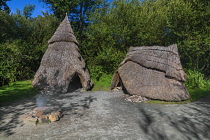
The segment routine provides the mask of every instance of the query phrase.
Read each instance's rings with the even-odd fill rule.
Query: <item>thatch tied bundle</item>
[[[184,71],[183,71],[178,53],[177,45],[172,45],[167,47],[154,46],[150,47],[131,47],[128,52],[126,57],[119,66],[118,70],[114,75],[111,86],[111,90],[117,87],[122,87],[126,92],[132,95],[140,95],[152,99],[156,99],[170,101],[179,101],[186,100],[190,98],[190,96],[185,87],[184,83],[186,80],[186,76]]]
[[[40,89],[54,90],[58,92],[70,92],[75,90],[81,88],[85,91],[90,89],[93,85],[93,83],[90,77],[89,72],[86,67],[85,63],[79,51],[78,44],[78,43],[74,34],[67,16],[66,16],[52,37],[48,42],[49,45],[43,57],[39,68],[35,75],[32,85],[37,88]]]

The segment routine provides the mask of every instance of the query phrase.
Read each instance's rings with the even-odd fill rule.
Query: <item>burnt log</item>
[[[48,47],[41,61],[41,62],[40,66],[35,75],[33,80],[32,85],[37,88],[43,90],[43,89],[48,90],[53,90],[57,92],[61,92],[64,93],[69,91],[73,91],[82,88],[83,91],[86,91],[92,88],[93,84],[93,82],[91,78],[88,70],[86,67],[85,61],[83,59],[81,55],[78,47],[78,43],[74,34],[67,16],[65,18],[59,26],[54,34],[48,42]]]
[[[116,73],[114,74],[111,85],[111,90],[121,85],[123,90],[131,95],[140,95],[147,98],[154,99],[169,101],[176,101],[189,100],[190,96],[186,88],[184,83],[186,80],[186,75],[183,69],[181,64],[180,59],[178,52],[177,46],[176,44],[166,47],[157,46],[143,47],[131,47],[128,52],[125,59],[121,63]]]

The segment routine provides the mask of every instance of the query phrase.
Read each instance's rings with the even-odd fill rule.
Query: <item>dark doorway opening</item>
[[[68,92],[81,91],[79,90],[83,87],[82,86],[80,79],[81,78],[77,75],[79,74],[74,74],[76,75],[74,76],[69,84],[67,92]]]
[[[125,87],[120,76],[118,75],[117,74],[117,78],[114,88],[116,90],[123,91],[124,94],[126,94],[130,95],[126,88]]]
[[[124,95],[125,94],[131,95],[127,90],[123,84],[123,82],[121,86],[123,93],[124,91]]]
[[[130,94],[125,87],[122,81],[121,77],[119,77],[119,82],[117,83],[117,87],[120,87],[124,94],[126,94],[130,95]]]

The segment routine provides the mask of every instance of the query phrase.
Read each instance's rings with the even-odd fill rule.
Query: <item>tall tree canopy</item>
[[[178,44],[182,64],[185,69],[197,70],[210,76],[210,2],[207,0],[122,0],[115,0],[111,3],[108,3],[104,0],[42,0],[38,0],[47,3],[54,13],[50,15],[44,12],[44,16],[31,17],[35,5],[26,5],[22,11],[18,10],[16,14],[9,14],[3,11],[7,0],[4,0],[0,2],[0,49],[0,85],[13,81],[31,78],[38,67],[42,56],[47,46],[47,41],[52,35],[65,14],[68,13],[76,36],[80,45],[80,49],[84,59],[85,59],[92,74],[97,77],[104,73],[109,74],[113,74],[119,64],[124,58],[127,51],[130,46],[143,46],[156,45],[167,46],[174,43]]]
[[[105,67],[105,70],[110,72],[114,70],[123,58],[125,53],[130,46],[159,45],[167,45],[177,43],[179,47],[182,62],[185,68],[198,69],[209,74],[210,50],[209,24],[210,20],[210,13],[209,2],[205,0],[153,0],[143,1],[133,0],[129,1],[125,0],[117,0],[113,2],[111,7],[100,8],[91,15],[91,23],[88,27],[88,39],[86,45],[87,50],[83,53],[87,55],[88,61],[94,65],[100,65],[101,67]],[[115,64],[112,64],[114,60]]]
[[[106,2],[103,0],[67,0],[38,0],[44,2],[48,5],[55,15],[55,16],[61,20],[64,18],[66,13],[68,14],[71,21],[71,25],[72,25],[79,42],[83,42],[83,41],[85,37],[83,32],[85,31],[87,26],[88,26],[89,20],[88,20],[90,12],[94,10],[96,8],[101,6],[99,5],[102,5]]]
[[[10,14],[10,15],[3,11],[0,11],[0,69],[0,86],[18,80],[31,79],[38,67],[43,54],[47,47],[47,42],[52,35],[59,24],[59,20],[52,15],[45,14],[44,17],[40,16],[35,18],[31,17],[32,11],[33,13],[34,5],[30,5],[30,4],[25,6],[23,10],[17,10],[16,14]]]
[[[8,6],[6,2],[8,1],[12,1],[10,0],[0,0],[0,11],[2,11],[2,10],[6,12],[7,13],[11,12],[10,11],[10,8]]]

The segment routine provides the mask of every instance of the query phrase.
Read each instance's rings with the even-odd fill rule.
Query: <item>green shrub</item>
[[[192,88],[204,88],[210,86],[210,79],[206,78],[205,79],[204,73],[203,75],[200,71],[196,70],[190,70],[190,69],[186,71],[187,77],[187,79],[186,83],[187,87]]]
[[[34,59],[35,59],[34,56],[32,49],[32,47],[28,44],[19,40],[16,40],[11,43],[9,42],[1,44],[0,45],[0,68],[1,66],[0,73],[0,86],[8,84],[15,81],[22,80],[31,79],[34,74],[34,71],[31,69],[38,63],[39,63],[40,62],[36,61],[37,63],[33,63]]]
[[[110,87],[112,78],[112,76],[114,75],[105,73],[102,71],[103,67],[101,66],[97,66],[90,68],[90,71],[91,77],[94,82],[94,87],[92,91],[108,91]]]

